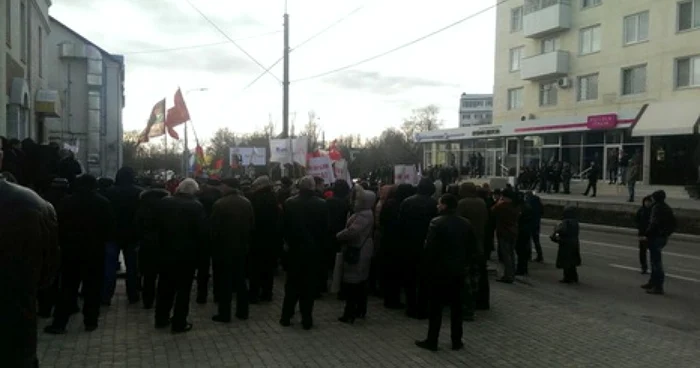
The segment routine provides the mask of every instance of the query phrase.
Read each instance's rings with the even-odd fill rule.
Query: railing
[[[504,177],[508,177],[510,172],[510,169],[506,166],[502,164],[501,165],[501,176]]]
[[[576,179],[580,180],[584,178],[584,177],[591,169],[591,167],[588,168],[584,170],[579,172],[579,173],[572,175],[572,179]]]
[[[556,4],[570,5],[572,1],[568,0],[526,0],[524,7],[524,14],[527,14],[535,12],[551,6],[558,5]]]

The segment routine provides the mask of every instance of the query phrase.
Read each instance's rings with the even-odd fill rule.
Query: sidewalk
[[[580,193],[573,192],[569,195],[561,194],[552,194],[540,193],[538,194],[546,205],[547,202],[571,202],[591,204],[609,205],[638,208],[641,205],[642,197],[636,197],[634,203],[627,202],[627,197],[625,193],[618,195],[613,195],[601,194],[593,198],[584,196]],[[671,208],[695,211],[700,211],[700,200],[687,199],[667,198],[666,202]]]

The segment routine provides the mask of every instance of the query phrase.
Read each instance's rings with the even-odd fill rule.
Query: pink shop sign
[[[618,123],[618,118],[617,114],[604,114],[600,115],[596,115],[588,116],[586,125],[588,129],[594,130],[607,129],[611,129],[616,127]]]

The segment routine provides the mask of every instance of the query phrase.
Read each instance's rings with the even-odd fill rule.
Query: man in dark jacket
[[[57,221],[53,207],[31,190],[6,181],[0,173],[0,213],[0,296],[0,358],[3,366],[23,368],[39,367],[36,353],[37,343],[37,331],[36,300],[37,290],[50,284],[58,265],[59,254]],[[0,142],[0,172],[2,172],[2,147]]]
[[[588,196],[589,191],[593,190],[591,197],[596,197],[597,191],[597,183],[600,177],[600,170],[598,166],[594,160],[590,165],[587,175],[588,179],[588,184],[586,189],[583,195]]]
[[[484,249],[484,238],[489,218],[489,212],[486,206],[485,201],[477,196],[477,187],[472,183],[468,182],[460,184],[460,196],[463,198],[459,200],[457,208],[457,214],[467,219],[471,223],[474,234],[479,257],[475,258],[476,264],[470,265],[469,270],[474,272],[470,273],[476,283],[472,283],[463,289],[463,301],[465,306],[464,317],[469,320],[473,319],[474,309],[486,310],[490,308],[490,290],[488,281],[487,262]],[[471,293],[473,289],[476,293]]]
[[[479,253],[476,237],[473,228],[467,219],[457,215],[457,198],[450,194],[446,194],[441,197],[439,202],[440,216],[431,220],[425,242],[424,259],[424,275],[430,291],[429,324],[428,337],[422,341],[416,341],[416,345],[425,349],[436,351],[438,347],[438,340],[442,319],[442,312],[446,304],[450,306],[451,314],[451,328],[452,350],[458,350],[463,348],[462,335],[462,298],[461,294],[468,266],[475,263]]]
[[[541,232],[541,221],[543,213],[543,205],[539,196],[535,195],[532,191],[528,191],[525,196],[526,203],[529,207],[532,218],[531,239],[534,244],[537,255],[535,261],[540,263],[544,262],[540,236]]]
[[[519,227],[518,221],[520,213],[518,208],[513,202],[515,195],[513,191],[507,189],[503,191],[502,198],[495,204],[491,210],[496,222],[496,233],[498,244],[498,250],[499,258],[503,266],[503,276],[496,281],[507,283],[513,283],[515,278],[515,246],[517,239]]]
[[[663,285],[665,276],[662,263],[662,251],[666,244],[670,235],[675,231],[676,221],[673,211],[665,201],[666,197],[665,191],[661,190],[652,193],[652,204],[649,225],[644,235],[640,240],[646,241],[649,249],[651,268],[650,281],[641,287],[647,289],[647,293],[660,295],[664,294],[664,290]]]
[[[302,327],[307,331],[313,327],[313,314],[314,297],[317,291],[317,280],[319,272],[319,268],[323,267],[322,262],[324,251],[327,247],[328,235],[328,210],[326,202],[315,194],[315,182],[313,176],[306,176],[299,181],[299,194],[287,200],[284,205],[283,212],[284,236],[287,246],[287,276],[282,314],[280,324],[284,326],[291,326],[291,319],[298,301],[302,319]]]
[[[97,193],[97,179],[91,175],[85,174],[75,179],[73,186],[73,194],[63,200],[57,208],[62,260],[60,296],[54,316],[53,323],[45,328],[46,333],[63,334],[75,305],[81,283],[84,302],[83,309],[85,331],[94,331],[98,326],[103,278],[104,274],[105,244],[112,234],[114,223],[114,218],[109,201]]]
[[[199,189],[197,183],[189,178],[182,181],[179,185],[174,196],[163,198],[159,203],[156,214],[159,246],[159,273],[155,314],[155,322],[156,328],[164,328],[170,326],[173,333],[188,332],[193,326],[186,321],[189,311],[190,294],[198,258],[198,248],[205,235],[205,214],[203,206],[197,200],[195,196]]]
[[[324,267],[320,273],[319,280],[320,292],[327,292],[328,279],[329,271],[333,271],[336,253],[341,250],[342,244],[336,239],[336,234],[345,229],[350,209],[350,204],[349,200],[350,188],[348,184],[345,180],[339,179],[334,183],[333,190],[333,196],[326,200],[329,213],[329,237],[328,248],[325,253],[324,258]]]
[[[430,222],[437,214],[437,201],[431,196],[435,193],[436,187],[430,179],[422,178],[418,185],[416,194],[406,199],[401,205],[399,219],[403,246],[407,255],[407,261],[405,273],[405,278],[407,309],[407,315],[412,318],[421,319],[427,318],[427,297],[421,283],[424,279],[420,276],[420,261],[422,257],[423,247]]]
[[[205,232],[207,236],[202,242],[199,251],[200,257],[197,269],[197,296],[196,300],[198,304],[206,304],[208,293],[208,283],[210,275],[211,261],[211,246],[210,231]],[[220,189],[221,181],[216,179],[208,179],[206,183],[201,187],[197,197],[204,208],[206,216],[206,224],[210,224],[210,219],[213,208],[215,202],[223,196]]]
[[[142,294],[143,304],[145,309],[151,309],[155,300],[156,284],[158,272],[158,255],[159,247],[156,211],[161,199],[169,196],[170,194],[167,190],[160,188],[151,188],[143,191],[140,196],[140,201],[139,208],[135,216],[135,229],[137,238],[139,242],[139,270],[141,274]]]
[[[218,314],[212,317],[213,321],[227,323],[231,321],[231,309],[232,295],[235,288],[236,296],[236,318],[243,320],[249,318],[249,293],[246,281],[247,258],[249,254],[252,231],[255,224],[254,211],[253,207],[240,190],[240,184],[235,178],[224,179],[223,186],[224,196],[214,204],[210,221],[212,247],[211,251],[214,268],[214,274],[215,296],[218,301]]]
[[[260,220],[255,222],[252,231],[252,245],[250,251],[250,273],[249,277],[250,287],[250,302],[255,304],[259,301],[268,302],[272,301],[272,294],[275,270],[277,266],[277,261],[281,253],[282,246],[281,221],[281,210],[273,190],[272,183],[268,176],[261,176],[252,183],[252,191],[249,198],[254,212],[254,218]]]
[[[116,286],[116,274],[119,252],[123,252],[127,273],[126,286],[129,303],[134,304],[140,300],[138,289],[138,277],[137,262],[138,256],[136,236],[134,230],[134,221],[136,212],[139,206],[139,201],[142,188],[135,185],[136,173],[131,167],[122,167],[116,174],[115,183],[112,187],[105,191],[105,195],[110,202],[115,216],[115,232],[113,238],[108,242],[105,260],[105,270],[104,291],[102,297],[103,304],[109,305]]]

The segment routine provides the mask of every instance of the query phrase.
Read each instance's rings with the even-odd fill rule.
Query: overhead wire
[[[499,6],[509,1],[510,0],[500,0],[495,4],[467,16],[411,41],[370,57],[357,61],[353,63],[317,74],[290,81],[294,83],[320,78],[352,68],[380,58],[413,45],[424,40],[450,29],[480,15],[498,7]]]
[[[214,22],[208,17],[198,8],[189,0],[185,0],[196,12],[223,36],[240,51],[245,54],[248,58],[264,70],[268,74],[274,78],[281,83],[282,81],[276,76],[272,73],[262,64],[254,57],[244,49],[232,38],[225,32]]]
[[[220,42],[206,43],[176,47],[135,51],[123,52],[117,54],[124,55],[132,55],[143,54],[160,53],[177,51],[216,46],[228,44],[231,42],[229,41],[222,41]],[[276,34],[282,33],[281,29],[276,31],[273,31],[256,35],[246,37],[236,38],[235,41],[241,41],[260,38]]]
[[[312,35],[289,50],[290,53],[299,48],[305,45],[341,23],[349,18],[353,15],[361,10],[367,6],[364,4],[359,6],[322,29]],[[259,80],[270,70],[276,66],[282,61],[283,61],[284,57],[281,57],[275,61],[275,62],[265,69],[265,71],[260,74],[247,85],[242,89],[241,93],[245,91],[251,87]]]

